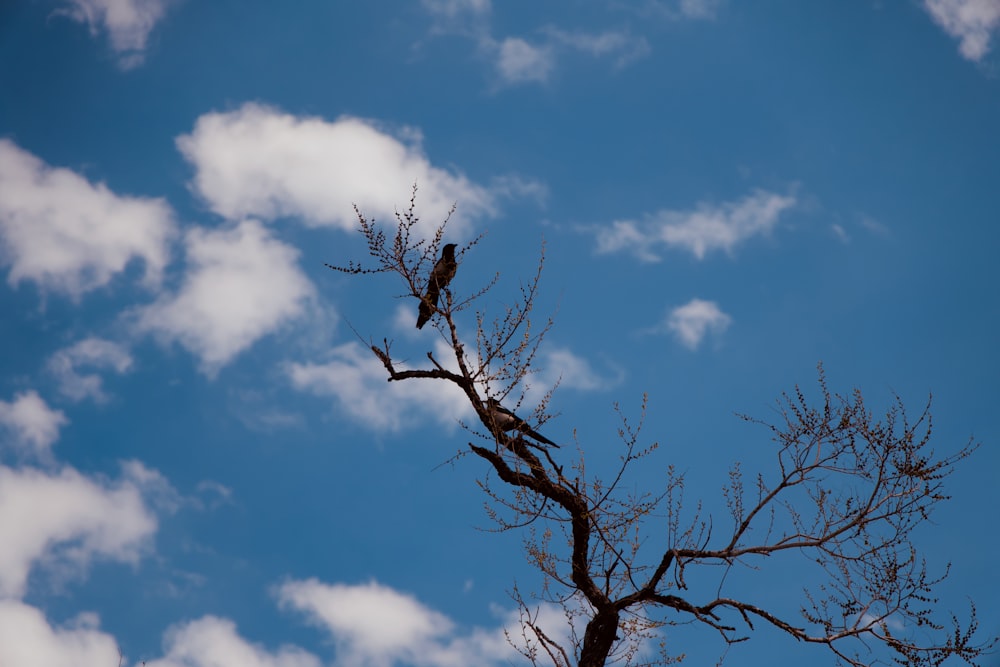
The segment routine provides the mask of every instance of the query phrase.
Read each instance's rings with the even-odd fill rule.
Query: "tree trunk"
[[[584,636],[580,660],[578,667],[604,667],[608,656],[617,637],[619,614],[614,608],[609,607],[598,611],[588,624]]]

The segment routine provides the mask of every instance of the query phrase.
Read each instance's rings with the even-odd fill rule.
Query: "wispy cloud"
[[[494,36],[491,24],[491,4],[485,0],[423,0],[422,5],[433,20],[432,33],[461,35],[473,41],[479,54],[492,63],[501,86],[531,83],[547,83],[556,70],[559,61],[572,53],[581,53],[597,58],[610,58],[618,68],[648,55],[650,48],[646,38],[633,36],[628,30],[612,30],[596,33],[580,30],[568,30],[549,25],[539,27],[536,38],[513,35],[501,37]]]
[[[298,251],[276,239],[259,222],[248,220],[219,230],[190,229],[185,240],[187,267],[183,283],[177,292],[162,295],[155,303],[135,309],[129,315],[137,331],[153,333],[165,342],[176,341],[200,358],[202,371],[212,375],[259,339],[304,314],[314,294],[314,287],[297,265]]]
[[[91,35],[95,36],[102,31],[107,33],[111,48],[117,53],[119,66],[123,69],[131,69],[143,63],[149,35],[155,26],[164,16],[169,6],[175,4],[175,0],[66,0],[67,7],[55,11],[56,15],[65,15],[77,21],[88,25]]]
[[[642,333],[670,333],[683,345],[692,350],[697,349],[708,334],[720,335],[732,324],[732,318],[721,310],[715,302],[694,298],[686,304],[670,309],[660,323],[643,331]]]
[[[768,234],[776,225],[782,213],[795,205],[796,199],[791,195],[782,195],[762,190],[758,190],[738,201],[720,203],[701,203],[693,210],[662,210],[641,220],[616,220],[609,226],[591,228],[596,233],[598,253],[628,251],[647,263],[661,260],[656,251],[659,246],[680,248],[691,252],[697,259],[702,259],[710,252],[719,250],[732,254],[737,246],[754,236]]]
[[[616,66],[621,67],[625,66],[648,55],[651,51],[648,41],[643,37],[635,37],[629,31],[623,30],[598,33],[590,33],[582,31],[567,31],[552,27],[544,28],[544,33],[550,37],[554,44],[561,46],[597,57],[609,57],[613,59]]]
[[[721,7],[723,0],[628,0],[615,5],[621,8],[643,16],[671,21],[692,20],[712,20],[716,18]]]
[[[834,223],[830,226],[831,231],[836,238],[841,242],[846,244],[850,242],[851,238],[850,236],[842,225]]]
[[[489,34],[489,23],[492,7],[490,0],[421,0],[421,5],[433,21],[432,31],[441,34],[460,34],[476,39],[487,38]]]
[[[479,15],[489,13],[491,9],[491,0],[421,0],[421,3],[427,11],[440,16],[450,18],[467,15]]]
[[[168,243],[174,233],[173,212],[163,199],[128,197],[114,194],[102,183],[94,184],[68,169],[51,167],[8,140],[0,140],[0,260],[11,267],[7,282],[14,286],[25,280],[35,281],[41,288],[63,293],[77,299],[86,292],[106,285],[132,261],[138,259],[144,262],[146,284],[157,285],[168,258]]]
[[[501,79],[508,84],[513,84],[531,82],[543,82],[548,80],[555,66],[554,54],[551,47],[543,45],[535,46],[518,37],[508,37],[492,48],[496,53],[496,66]]]
[[[693,19],[714,19],[720,7],[722,0],[679,0],[678,6],[678,10],[683,17]]]
[[[567,31],[548,25],[540,30],[540,37],[533,43],[521,37],[509,37],[496,41],[489,37],[479,40],[479,49],[495,61],[500,83],[510,85],[532,82],[543,83],[548,81],[556,70],[557,63],[572,53],[581,53],[596,58],[611,59],[616,67],[623,67],[649,54],[651,48],[644,37],[635,37],[625,30],[596,33],[581,31]]]
[[[892,236],[891,229],[884,223],[865,213],[856,213],[847,221],[832,223],[829,228],[833,236],[843,244],[850,244],[859,230],[873,236],[887,238]]]
[[[891,235],[891,230],[887,225],[871,216],[862,214],[860,218],[860,223],[862,227],[872,234],[883,237],[887,237]]]
[[[133,361],[132,356],[124,346],[114,342],[94,337],[90,337],[58,351],[52,355],[47,363],[47,370],[56,377],[61,394],[75,401],[80,401],[88,398],[99,403],[107,401],[108,397],[103,390],[103,382],[101,376],[95,373],[82,373],[80,368],[90,368],[100,370],[110,370],[120,374],[130,371]]]
[[[234,111],[201,115],[191,133],[177,138],[178,148],[195,169],[193,188],[215,213],[234,221],[250,216],[265,220],[286,216],[296,217],[309,226],[331,226],[353,231],[358,223],[352,205],[356,203],[369,215],[388,219],[407,205],[406,195],[415,181],[419,184],[421,217],[429,226],[440,223],[456,201],[460,204],[452,221],[457,228],[473,219],[496,213],[495,196],[488,187],[476,184],[462,174],[433,166],[422,150],[419,132],[409,129],[394,136],[361,119],[346,117],[331,122],[317,117],[298,117],[263,105],[248,103]]]
[[[923,5],[934,21],[949,35],[960,40],[959,51],[966,59],[977,62],[982,60],[989,51],[993,35],[1000,27],[1000,3],[996,0],[924,0]]]
[[[447,426],[455,426],[458,419],[471,413],[472,409],[461,390],[446,382],[420,381],[387,383],[385,369],[369,350],[355,343],[347,343],[333,348],[325,362],[290,363],[285,369],[294,388],[319,396],[332,396],[348,417],[373,431],[394,432],[401,430],[404,426],[429,420]],[[447,351],[437,342],[438,359],[448,359]]]

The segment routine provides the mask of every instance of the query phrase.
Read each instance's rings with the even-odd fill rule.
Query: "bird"
[[[457,267],[455,256],[456,244],[450,243],[443,246],[441,256],[432,270],[428,280],[426,292],[421,298],[416,326],[420,330],[431,317],[437,307],[440,290],[446,288],[456,273]]]
[[[506,432],[515,430],[541,443],[549,445],[553,447],[559,448],[559,446],[532,429],[527,423],[512,412],[501,405],[499,401],[493,398],[488,398],[486,402],[490,418],[495,426]]]

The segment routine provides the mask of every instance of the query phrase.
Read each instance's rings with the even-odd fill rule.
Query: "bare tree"
[[[545,576],[541,598],[562,605],[568,628],[542,628],[537,610],[514,589],[521,610],[522,640],[514,643],[533,664],[592,667],[613,663],[640,664],[667,626],[693,622],[710,628],[726,646],[746,640],[758,624],[767,624],[800,641],[826,646],[844,664],[859,666],[883,662],[870,656],[873,644],[897,664],[937,666],[954,657],[973,665],[996,644],[996,639],[976,641],[976,607],[971,603],[967,621],[950,614],[947,623],[937,621],[934,589],[948,574],[931,575],[910,536],[945,496],[942,484],[957,463],[978,447],[971,441],[953,453],[939,457],[929,446],[931,423],[929,403],[912,417],[898,396],[886,413],[875,417],[858,390],[846,395],[831,393],[819,368],[819,400],[812,405],[800,389],[780,397],[778,424],[743,418],[768,428],[775,444],[776,472],[746,480],[738,462],[731,468],[723,494],[729,517],[723,530],[700,507],[690,512],[684,502],[685,476],[668,466],[665,488],[636,495],[623,482],[629,469],[658,447],[639,444],[647,401],[636,424],[620,412],[621,465],[604,478],[588,472],[582,450],[569,464],[545,445],[528,439],[545,422],[551,389],[522,423],[496,411],[497,400],[519,409],[538,349],[553,321],[536,326],[532,318],[545,256],[532,280],[521,288],[518,300],[492,321],[478,310],[472,319],[462,316],[497,280],[465,295],[444,285],[435,305],[427,300],[429,273],[438,257],[447,219],[429,240],[420,238],[413,198],[408,211],[398,214],[392,237],[356,210],[374,267],[353,263],[334,269],[352,274],[393,273],[403,280],[405,295],[418,300],[450,347],[449,359],[438,359],[429,351],[425,368],[401,368],[387,339],[369,345],[391,381],[438,381],[452,383],[464,393],[480,421],[465,428],[476,438],[464,453],[480,457],[488,466],[479,483],[490,499],[489,514],[501,530],[523,529],[527,560]],[[791,553],[804,554],[816,564],[819,586],[804,592],[799,615],[786,616],[759,603],[724,594],[729,568]],[[722,573],[709,591],[689,588],[686,582],[709,565]],[[476,327],[474,352],[460,334],[460,324]],[[660,641],[660,652],[650,664],[668,664],[684,657],[668,655]],[[457,251],[457,263],[482,239],[478,238]],[[651,553],[648,536],[660,539]]]

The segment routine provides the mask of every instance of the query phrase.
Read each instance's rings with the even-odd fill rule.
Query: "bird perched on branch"
[[[488,398],[486,403],[489,415],[495,426],[506,432],[515,430],[539,442],[558,448],[559,446],[532,429],[526,422],[504,407],[495,398]]]
[[[436,310],[440,291],[448,286],[457,271],[457,263],[455,257],[456,244],[450,243],[443,246],[441,256],[435,265],[429,277],[426,292],[421,299],[416,327],[421,330]]]

